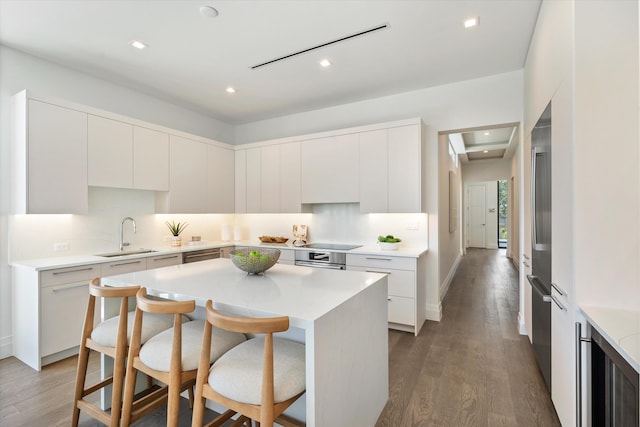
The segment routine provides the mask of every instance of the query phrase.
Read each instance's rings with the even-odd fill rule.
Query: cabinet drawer
[[[40,357],[44,357],[79,345],[89,295],[88,288],[89,280],[52,286],[42,288],[41,295],[41,334]],[[99,311],[96,311],[96,318],[99,319]]]
[[[347,270],[357,271],[361,271],[381,273],[387,274],[388,286],[388,295],[400,296],[410,298],[414,298],[416,285],[415,280],[415,274],[413,271],[401,270],[397,270],[385,268],[354,266],[349,266]]]
[[[123,260],[106,263],[101,265],[101,276],[104,277],[122,274],[144,270],[146,270],[147,266],[147,260],[144,258],[133,259]]]
[[[368,255],[362,254],[347,254],[347,260],[346,258],[347,265],[395,269],[406,270],[411,270],[415,271],[416,267],[416,259],[407,257],[396,257],[383,254]]]
[[[64,268],[42,271],[40,274],[40,282],[42,287],[85,281],[90,281],[91,279],[101,276],[100,265],[95,264],[93,265],[88,265]]]
[[[177,254],[162,255],[150,257],[146,259],[146,269],[152,269],[181,264],[182,264],[182,253],[175,253]]]
[[[400,297],[396,296],[388,296],[388,321],[390,322],[414,326],[415,324],[415,300],[411,298]]]

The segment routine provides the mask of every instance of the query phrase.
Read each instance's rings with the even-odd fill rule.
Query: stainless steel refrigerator
[[[532,177],[531,184],[532,206],[532,274],[527,277],[532,288],[532,342],[535,354],[549,391],[551,390],[551,255],[552,216],[551,195],[552,188],[551,183],[551,103],[546,108],[533,130],[531,136]]]

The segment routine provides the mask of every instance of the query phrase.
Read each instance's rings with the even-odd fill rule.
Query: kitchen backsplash
[[[134,217],[137,227],[137,234],[133,233],[132,225],[128,221],[124,227],[124,240],[131,243],[130,248],[170,246],[164,237],[170,235],[164,222],[174,220],[180,222],[187,221],[189,225],[182,235],[186,242],[194,235],[201,236],[203,241],[220,241],[223,223],[238,227],[243,240],[256,240],[261,235],[281,235],[292,237],[292,224],[307,224],[309,228],[309,241],[343,243],[374,244],[379,234],[391,234],[401,237],[405,246],[427,246],[427,214],[360,214],[358,204],[321,204],[311,206],[311,213],[291,214],[154,214],[155,194],[150,191],[89,187],[89,215],[16,215],[10,217],[10,259],[15,260],[89,254],[114,251],[118,250],[120,220],[127,216]],[[67,245],[67,250],[53,251],[56,244]]]

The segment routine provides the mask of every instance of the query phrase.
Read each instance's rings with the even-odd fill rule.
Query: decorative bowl
[[[258,275],[263,273],[274,265],[277,261],[281,253],[279,249],[249,247],[247,248],[240,248],[230,251],[230,259],[237,268],[250,274]]]
[[[388,242],[378,242],[378,244],[381,250],[385,250],[390,251],[398,250],[399,245],[400,244],[396,242],[392,243]]]

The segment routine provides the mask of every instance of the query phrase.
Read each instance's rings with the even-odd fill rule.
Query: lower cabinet
[[[295,263],[295,250],[291,249],[280,249],[280,256],[277,262],[277,263],[290,265],[294,265]]]
[[[88,285],[93,278],[109,276],[178,264],[182,264],[182,253],[174,253],[143,258],[125,259],[103,263],[38,271],[33,268],[23,267],[14,267],[12,292],[13,322],[13,348],[14,356],[39,372],[43,366],[76,354],[80,340],[88,299]],[[95,322],[100,322],[100,309],[95,312]]]
[[[388,319],[390,328],[418,334],[424,322],[426,314],[423,299],[424,280],[423,275],[418,269],[419,259],[411,257],[405,257],[381,255],[347,254],[347,270],[374,272],[388,274]]]

